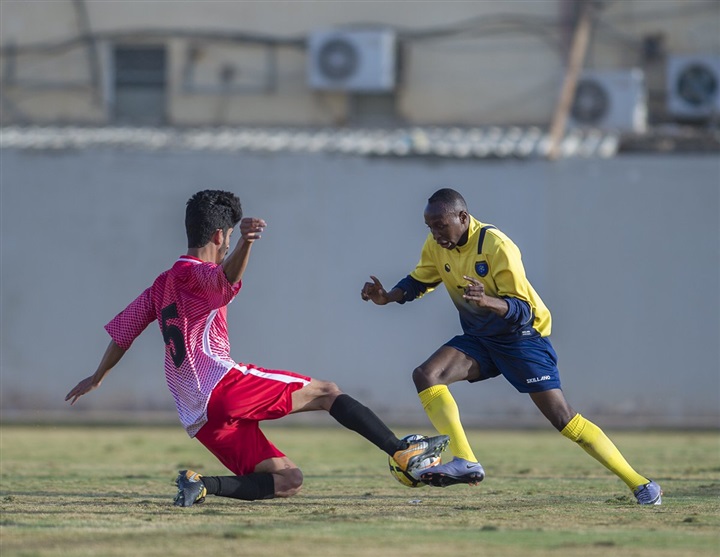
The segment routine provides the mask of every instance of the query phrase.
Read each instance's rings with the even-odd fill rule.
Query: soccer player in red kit
[[[227,306],[239,292],[253,243],[260,238],[267,223],[258,218],[242,218],[240,199],[230,192],[207,190],[194,194],[187,203],[185,221],[189,250],[105,327],[111,339],[95,373],[79,382],[65,397],[73,404],[83,395],[96,388],[150,323],[157,320],[165,343],[165,375],[181,421],[190,437],[195,437],[232,472],[235,476],[203,476],[191,470],[181,470],[176,481],[178,489],[174,505],[186,507],[203,501],[208,494],[247,500],[292,496],[300,490],[303,478],[300,469],[265,437],[259,426],[259,421],[274,419],[296,412],[325,410],[342,425],[360,434],[393,458],[404,469],[411,471],[425,458],[439,455],[449,443],[447,434],[411,442],[399,439],[371,410],[340,390],[335,384],[287,371],[269,370],[249,364],[238,364],[231,358],[226,319]],[[239,221],[241,238],[229,256],[231,234]]]

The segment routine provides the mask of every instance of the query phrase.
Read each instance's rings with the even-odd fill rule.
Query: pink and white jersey
[[[226,307],[240,290],[241,283],[230,285],[221,265],[202,261],[184,254],[171,268],[160,275],[153,284],[104,327],[116,344],[126,350],[152,321],[158,320],[165,344],[165,372],[167,384],[174,397],[180,420],[192,438],[207,421],[207,406],[212,390],[231,368],[237,365],[230,355],[226,315]]]

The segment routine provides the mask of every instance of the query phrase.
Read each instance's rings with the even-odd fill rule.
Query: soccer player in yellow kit
[[[457,405],[448,388],[451,383],[464,380],[471,383],[502,375],[520,392],[527,393],[543,414],[561,434],[575,442],[623,481],[633,492],[639,504],[661,504],[662,490],[658,484],[637,473],[601,429],[571,408],[562,393],[555,352],[548,338],[551,331],[551,314],[526,277],[519,249],[506,235],[493,226],[481,223],[469,214],[465,200],[456,190],[445,188],[437,191],[429,199],[423,216],[430,231],[415,270],[388,292],[376,277],[364,284],[361,294],[363,300],[370,300],[379,306],[391,302],[404,303],[419,298],[443,282],[459,313],[463,332],[441,347],[413,372],[413,380],[426,413],[437,430],[450,436],[450,449],[455,458],[420,476],[425,483],[440,487],[456,484],[478,484],[485,475],[467,440],[460,418]]]

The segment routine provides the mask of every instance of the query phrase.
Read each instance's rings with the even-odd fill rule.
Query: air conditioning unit
[[[613,131],[643,133],[647,130],[647,93],[644,81],[644,74],[642,70],[634,68],[618,70],[588,70],[583,72],[578,81],[568,123],[569,128],[593,128]]]
[[[668,56],[666,68],[666,76],[667,110],[670,115],[683,119],[705,119],[715,115],[720,115],[720,56],[699,55],[676,55]]]
[[[397,62],[396,34],[391,30],[350,30],[325,30],[313,32],[309,37],[307,62],[308,84],[313,89],[335,91],[364,92],[391,92],[396,86]]]

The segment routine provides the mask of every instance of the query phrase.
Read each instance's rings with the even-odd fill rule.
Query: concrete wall
[[[519,161],[430,161],[418,159],[372,159],[319,155],[101,151],[47,153],[1,150],[1,390],[3,408],[62,408],[64,395],[78,380],[92,373],[109,339],[101,327],[185,251],[183,217],[185,200],[196,190],[210,187],[235,190],[242,198],[246,215],[262,216],[269,223],[265,235],[254,248],[243,291],[228,310],[234,358],[266,367],[291,369],[334,381],[391,420],[425,420],[409,377],[413,368],[460,329],[456,313],[442,288],[418,302],[381,308],[360,301],[359,290],[371,272],[390,286],[415,266],[426,231],[421,215],[426,199],[438,187],[450,185],[464,193],[475,216],[504,230],[520,245],[529,278],[554,314],[553,341],[558,352],[564,389],[575,408],[606,423],[653,425],[717,425],[720,394],[720,240],[719,217],[720,166],[717,157],[627,156],[609,160]],[[83,399],[72,412],[121,408],[173,408],[163,377],[161,336],[153,324],[96,392]],[[540,418],[525,395],[517,394],[503,379],[453,388],[468,423],[496,424],[532,422]]]
[[[112,73],[108,52],[115,39],[124,44],[161,43],[167,46],[170,58],[168,123],[179,125],[266,124],[330,125],[345,124],[351,116],[345,93],[314,92],[307,86],[304,40],[312,31],[329,27],[369,24],[393,27],[399,32],[404,54],[401,81],[395,94],[397,116],[408,123],[484,125],[491,124],[547,124],[557,101],[577,0],[517,0],[512,2],[416,1],[374,2],[228,2],[224,1],[172,2],[149,0],[139,3],[86,0],[88,26],[83,25],[76,8],[83,3],[60,0],[44,1],[2,0],[0,24],[3,86],[0,120],[5,124],[61,122],[101,124],[110,121],[112,109]],[[617,69],[639,66],[646,68],[652,96],[664,99],[664,57],[648,61],[642,48],[645,35],[662,34],[665,53],[720,53],[720,3],[706,0],[636,0],[609,3],[599,12],[587,59],[587,68]],[[297,37],[302,44],[277,46],[277,87],[270,93],[219,94],[221,69],[232,67],[241,85],[263,84],[269,72],[258,45],[200,40],[195,69],[199,87],[215,87],[218,94],[191,93],[182,88],[182,74],[190,41],[182,32],[246,32],[280,40]],[[27,52],[16,58],[9,57],[7,48],[72,39],[89,31],[105,38],[96,44],[99,68],[98,82],[92,86],[91,60],[86,44],[50,52]],[[152,38],[131,33],[150,29],[170,34]],[[40,88],[21,85],[40,80],[46,84]],[[9,64],[14,64],[14,79],[9,80]],[[67,87],[68,82],[79,82],[85,86]],[[126,33],[123,39],[107,34]]]

